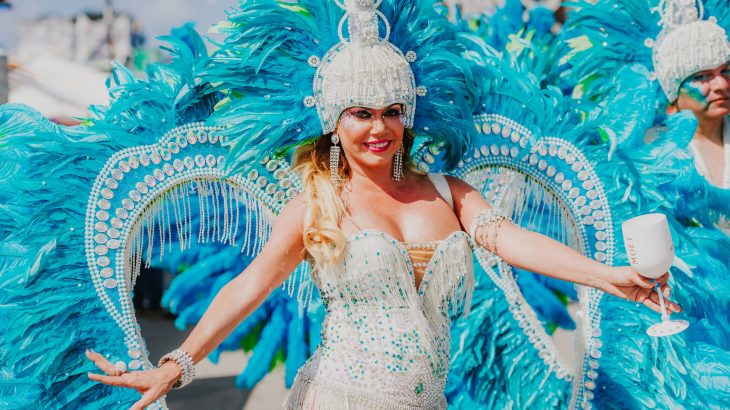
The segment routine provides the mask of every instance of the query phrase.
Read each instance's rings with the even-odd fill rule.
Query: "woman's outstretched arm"
[[[654,310],[660,312],[659,297],[653,289],[655,282],[638,274],[631,266],[612,267],[589,258],[573,249],[542,234],[522,229],[508,221],[481,228],[486,231],[476,233],[475,238],[478,244],[493,252],[512,266],[566,281],[597,288],[615,296],[641,303]],[[481,213],[490,208],[479,192],[465,182],[455,178],[448,178],[454,199],[456,213],[464,229],[469,230],[473,222]],[[676,313],[681,310],[679,306],[667,300],[667,308]],[[663,293],[669,297],[670,289],[664,284]],[[665,275],[657,281],[665,284],[669,275]]]
[[[261,252],[242,273],[223,287],[215,297],[199,322],[180,348],[191,355],[195,363],[199,362],[213,350],[251,313],[268,297],[272,290],[283,282],[303,259],[305,251],[302,239],[302,227],[305,205],[305,199],[301,196],[291,201],[282,211],[275,221],[269,240]],[[86,354],[106,375],[88,374],[91,379],[110,385],[136,388],[144,396],[131,408],[140,410],[166,394],[181,376],[181,368],[173,361],[169,361],[159,368],[145,371],[124,373],[120,372],[100,354],[90,351]]]

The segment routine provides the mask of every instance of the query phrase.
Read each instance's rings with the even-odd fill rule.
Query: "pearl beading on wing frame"
[[[483,157],[485,162],[489,162],[486,158],[491,156],[503,164],[518,169],[524,169],[525,164],[538,170],[542,182],[555,192],[567,193],[569,206],[579,228],[584,254],[590,255],[602,262],[612,264],[614,256],[614,236],[610,210],[607,198],[601,182],[585,157],[572,143],[556,137],[542,137],[534,146],[530,144],[529,131],[510,119],[497,115],[486,115],[479,119],[484,120],[480,128],[485,135],[495,134],[524,148],[530,147],[529,154],[520,157],[513,148],[502,144],[491,144],[486,151],[484,145],[474,154],[475,162],[479,163],[479,157]],[[584,316],[580,324],[583,338],[583,363],[578,375],[580,383],[576,385],[573,398],[583,408],[590,408],[590,403],[596,383],[598,360],[601,356],[600,325],[601,314],[598,305],[603,292],[595,289],[581,287],[580,291],[584,296],[581,300],[581,306]],[[581,181],[580,186],[573,186],[572,181]],[[591,232],[590,240],[588,232],[589,228]],[[565,176],[572,173],[572,177]]]
[[[85,251],[93,285],[106,310],[124,333],[128,359],[116,361],[115,368],[135,370],[151,366],[145,355],[141,336],[129,297],[130,288],[133,280],[125,268],[125,255],[131,233],[139,222],[151,203],[175,187],[190,181],[201,179],[226,180],[233,185],[255,194],[272,213],[278,212],[286,200],[301,191],[301,182],[287,174],[288,164],[285,160],[265,158],[259,162],[270,174],[268,178],[253,168],[245,175],[237,175],[227,179],[223,167],[227,150],[221,145],[224,141],[222,127],[206,127],[201,123],[192,123],[171,130],[155,144],[135,147],[118,152],[111,157],[97,176],[88,201],[85,223]]]
[[[527,149],[530,139],[527,130],[509,119],[497,116],[490,118],[483,115],[484,124],[478,128],[484,135],[498,135],[504,140],[509,140],[501,144],[494,140],[491,144],[484,144],[474,151],[472,156],[459,164],[458,169],[468,169],[495,164],[511,167],[515,169],[537,168],[540,181],[555,192],[564,192],[569,199],[566,204],[571,210],[576,219],[584,226],[591,226],[595,231],[590,239],[586,230],[581,230],[581,238],[585,248],[583,252],[601,262],[613,261],[613,247],[608,245],[613,243],[614,237],[607,197],[595,172],[583,154],[571,143],[562,139],[553,137],[544,137],[529,147],[529,154],[524,154],[520,148]],[[580,181],[580,185],[574,185],[573,180]],[[565,173],[571,173],[575,177],[567,177]],[[427,162],[424,154],[423,161]],[[562,163],[562,167],[555,166]]]
[[[496,166],[525,171],[537,178],[542,185],[564,197],[564,206],[569,210],[577,224],[583,253],[610,265],[614,262],[614,231],[612,217],[606,193],[595,171],[580,150],[568,141],[557,137],[543,137],[536,141],[528,129],[514,120],[498,114],[482,114],[476,116],[475,128],[482,136],[473,153],[459,164],[455,173],[461,178],[480,168]],[[576,374],[571,408],[578,406],[589,410],[593,398],[602,346],[600,325],[601,319],[599,304],[603,292],[595,289],[579,286],[578,290],[581,308],[578,323],[582,340],[579,345],[582,362]],[[421,171],[430,172],[441,152],[442,144],[430,144],[419,148],[413,157]],[[525,319],[524,308],[517,306],[512,312],[516,320],[527,320],[526,328],[533,328],[529,332],[543,329],[539,323],[532,323],[530,318]],[[548,364],[551,359],[550,350],[542,349],[541,354]],[[535,333],[541,342],[549,336]],[[571,378],[570,372],[566,370],[560,374]],[[544,345],[534,345],[539,349]]]

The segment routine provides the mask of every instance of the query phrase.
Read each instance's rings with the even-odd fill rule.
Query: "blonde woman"
[[[299,372],[284,407],[292,409],[364,409],[446,408],[444,389],[449,366],[450,313],[468,305],[474,282],[473,248],[482,247],[517,267],[600,289],[658,310],[653,284],[628,267],[608,267],[542,235],[520,229],[503,216],[491,210],[479,192],[459,179],[416,172],[408,164],[416,123],[422,131],[441,136],[452,167],[466,148],[465,139],[471,129],[467,73],[448,22],[434,13],[429,2],[349,0],[343,2],[350,38],[344,38],[342,23],[337,43],[316,31],[337,32],[325,26],[336,13],[335,2],[305,0],[294,2],[256,2],[240,4],[240,26],[220,53],[223,74],[232,92],[217,114],[242,133],[231,154],[246,157],[299,143],[294,161],[305,190],[285,206],[276,219],[265,248],[240,275],[222,288],[181,348],[163,357],[158,368],[136,372],[119,372],[102,355],[89,351],[88,356],[106,375],[89,374],[89,378],[106,384],[137,389],[143,397],[131,407],[139,410],[192,379],[194,364],[203,359],[277,288],[304,259],[312,265],[312,277],[327,308],[320,346]],[[226,71],[236,55],[246,61],[240,72]],[[307,131],[322,125],[317,140],[305,139]],[[292,77],[302,74],[313,80],[312,87]],[[385,24],[386,34],[379,36],[379,22],[387,18]],[[326,43],[325,53],[307,57]],[[306,97],[285,106],[283,99]],[[288,90],[285,96],[274,94],[276,90]],[[275,117],[280,107],[286,118]]]

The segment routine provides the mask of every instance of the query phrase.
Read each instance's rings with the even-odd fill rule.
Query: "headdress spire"
[[[388,41],[390,27],[385,17],[377,9],[382,0],[375,3],[371,0],[344,0],[344,3],[337,2],[338,5],[346,11],[340,23],[339,30],[340,38],[342,42],[348,41],[342,33],[343,23],[347,20],[348,24],[349,42],[364,44],[374,44],[380,42],[378,19],[382,18],[386,28],[386,34],[382,41]]]

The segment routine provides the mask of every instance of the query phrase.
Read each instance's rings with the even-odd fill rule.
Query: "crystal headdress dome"
[[[716,67],[730,60],[730,43],[724,29],[717,24],[715,19],[703,20],[703,9],[701,1],[697,2],[700,9],[695,8],[695,0],[664,0],[658,5],[661,16],[662,31],[654,42],[648,40],[647,45],[653,48],[653,62],[656,75],[669,101],[674,101],[677,97],[681,82],[694,73]]]
[[[336,3],[347,12],[339,24],[339,34],[341,42],[330,49],[321,61],[315,56],[309,59],[310,65],[316,65],[318,69],[313,82],[314,97],[308,100],[309,104],[315,103],[322,125],[323,133],[333,132],[342,111],[348,107],[357,106],[379,108],[398,103],[404,106],[404,123],[407,128],[413,127],[416,98],[416,89],[414,75],[409,63],[415,60],[415,53],[410,52],[405,55],[398,48],[388,41],[390,33],[390,26],[384,15],[376,9],[381,2],[375,3],[371,0],[344,0],[344,4]],[[386,32],[384,38],[380,39],[379,20],[384,22]],[[344,21],[348,22],[349,41],[343,34]],[[418,89],[422,94],[426,89]]]

